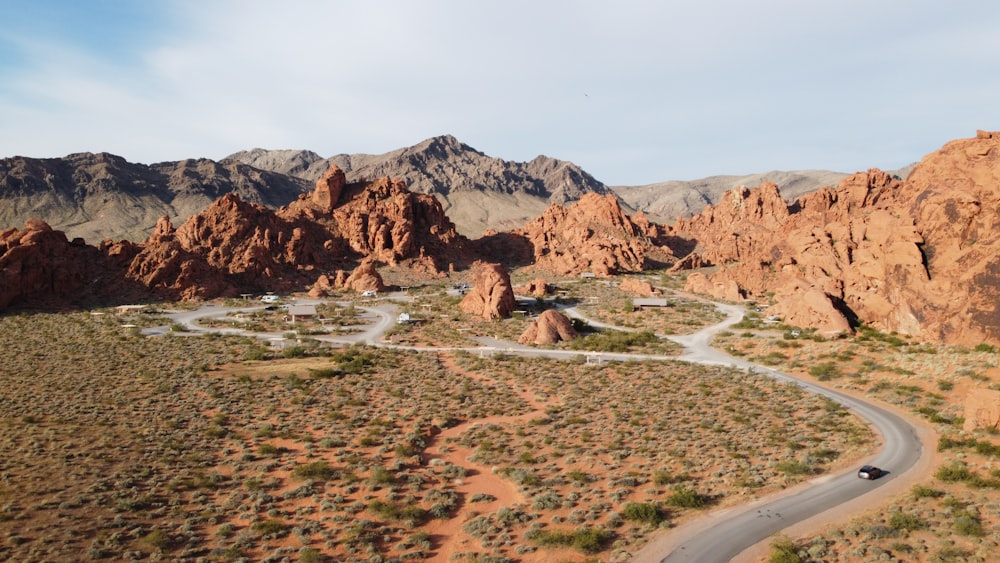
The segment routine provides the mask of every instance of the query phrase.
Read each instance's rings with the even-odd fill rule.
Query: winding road
[[[778,532],[849,502],[861,499],[897,479],[930,455],[922,440],[918,428],[899,415],[868,402],[729,355],[710,346],[713,336],[743,319],[743,309],[737,305],[717,304],[718,308],[728,316],[724,321],[690,335],[667,337],[684,347],[685,351],[681,357],[634,354],[599,354],[602,360],[678,360],[703,364],[720,365],[751,371],[782,381],[797,385],[804,390],[830,398],[869,422],[882,437],[883,449],[869,462],[889,471],[887,475],[873,481],[858,479],[854,469],[820,477],[798,487],[741,506],[714,511],[686,525],[656,537],[632,557],[634,563],[673,562],[713,563],[729,561]],[[381,337],[393,324],[394,305],[385,304],[377,307],[359,308],[377,317],[377,321],[355,334],[339,336],[318,336],[319,340],[346,343],[364,342],[375,346],[427,350],[499,351],[531,356],[580,357],[579,351],[544,350],[486,338],[477,339],[483,346],[467,348],[418,348],[398,346],[381,342]],[[233,312],[250,312],[263,307],[230,308],[208,306],[197,310],[169,314],[170,318],[192,332],[245,333],[239,329],[208,329],[198,326],[197,320],[210,317],[220,317]],[[568,315],[585,320],[594,326],[612,327],[587,319],[574,309],[564,308]],[[166,331],[160,328],[144,330],[144,334],[157,335]],[[253,334],[262,338],[278,338],[281,334]],[[301,299],[298,304],[317,303]]]
[[[728,315],[725,321],[694,334],[670,338],[686,348],[680,360],[708,364],[726,365],[748,370],[797,385],[804,390],[830,398],[869,422],[882,437],[883,449],[870,463],[888,470],[888,474],[874,481],[858,479],[855,468],[838,474],[824,476],[810,482],[808,487],[790,494],[778,493],[772,499],[714,513],[695,523],[696,533],[678,545],[663,546],[665,542],[652,542],[633,556],[632,562],[695,562],[702,563],[730,561],[745,550],[778,532],[886,485],[916,465],[927,452],[916,427],[905,419],[888,410],[865,401],[726,354],[709,346],[714,335],[739,321],[743,317],[742,309],[735,305],[718,304],[719,308]]]

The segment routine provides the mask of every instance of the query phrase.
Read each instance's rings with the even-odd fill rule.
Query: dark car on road
[[[859,469],[858,473],[858,477],[862,479],[866,479],[873,480],[878,478],[882,476],[883,472],[880,468],[870,465],[864,465]]]

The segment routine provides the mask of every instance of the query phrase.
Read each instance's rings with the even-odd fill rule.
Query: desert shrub
[[[985,535],[985,531],[981,523],[978,519],[967,513],[956,516],[954,523],[954,528],[957,534],[965,536],[981,537]]]
[[[776,470],[787,475],[803,475],[813,473],[813,468],[809,465],[799,460],[786,460],[788,461],[783,461],[776,464]]]
[[[562,499],[558,494],[551,492],[546,492],[535,497],[532,505],[535,510],[539,510],[554,509],[560,507],[562,504]]]
[[[162,550],[169,550],[173,543],[173,539],[164,531],[160,529],[154,529],[147,534],[142,538],[142,542],[155,549]]]
[[[553,530],[545,531],[538,529],[529,530],[524,536],[528,539],[544,547],[571,547],[585,553],[596,553],[604,549],[605,545],[613,538],[613,533],[602,528],[585,527],[572,531]]]
[[[262,535],[281,535],[288,531],[288,525],[280,519],[276,518],[271,518],[264,520],[253,523],[252,529]]]
[[[309,370],[310,377],[317,379],[328,379],[341,376],[344,374],[342,371],[334,368],[321,368],[317,369],[313,369]]]
[[[326,481],[332,479],[336,474],[336,470],[331,467],[326,461],[321,460],[297,466],[293,471],[294,476],[301,479],[307,479],[319,481]]]
[[[951,382],[940,378],[937,382],[937,386],[939,390],[946,391],[952,390],[955,385]]]
[[[771,552],[768,558],[768,563],[799,563],[803,560],[797,554],[795,545],[789,537],[781,536],[772,541],[771,546]]]
[[[669,505],[682,508],[700,508],[706,505],[706,500],[703,495],[688,487],[680,486],[675,488],[671,494],[667,497],[666,501]]]
[[[659,506],[653,503],[644,503],[630,502],[625,505],[621,512],[621,516],[626,520],[639,522],[655,526],[662,522],[666,517]]]
[[[659,340],[652,331],[630,332],[608,330],[572,340],[568,343],[571,349],[613,353],[618,352],[626,352],[633,347],[639,347]]]
[[[298,358],[302,358],[306,356],[306,351],[304,347],[300,346],[291,346],[284,349],[282,353],[283,357],[287,359]]]
[[[889,525],[896,529],[912,531],[913,530],[922,529],[926,527],[926,522],[917,516],[912,514],[903,513],[902,511],[895,511],[889,519]]]
[[[889,526],[876,524],[876,525],[867,526],[865,529],[868,539],[882,539],[899,537],[900,533],[899,530],[893,527]]]
[[[943,496],[944,492],[933,488],[920,485],[914,485],[911,491],[912,496],[916,499],[925,498],[939,498]]]
[[[652,476],[652,480],[655,485],[660,486],[677,483],[689,480],[691,478],[685,473],[675,475],[669,471],[661,470],[655,470]]]
[[[370,482],[373,484],[387,484],[393,482],[394,478],[391,472],[383,466],[376,466],[372,471],[370,478]]]
[[[834,362],[823,362],[814,365],[809,368],[809,374],[822,381],[829,380],[840,376],[841,375],[839,367]]]
[[[966,464],[960,461],[954,461],[948,465],[942,465],[935,473],[935,477],[941,481],[950,482],[954,482],[965,481],[970,479],[974,476]]]
[[[417,526],[425,522],[428,517],[428,511],[418,506],[412,505],[402,506],[398,504],[385,502],[377,499],[370,502],[367,509],[385,519],[405,522],[411,527]]]

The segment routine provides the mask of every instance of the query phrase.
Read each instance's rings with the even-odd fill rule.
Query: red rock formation
[[[855,317],[877,328],[954,344],[969,345],[1000,340],[1000,269],[996,258],[1000,251],[1000,139],[997,135],[980,131],[976,138],[953,141],[925,158],[904,182],[875,169],[846,178],[834,189],[823,189],[800,198],[791,208],[779,206],[780,197],[772,186],[730,193],[719,205],[692,219],[679,221],[668,230],[671,236],[696,240],[698,259],[720,266],[709,278],[691,277],[687,288],[721,296],[723,292],[732,296],[732,283],[744,294],[758,299],[771,292],[776,305],[768,312],[781,314],[791,323],[842,331]]]
[[[460,308],[467,314],[482,317],[487,320],[499,318],[509,318],[516,305],[516,303],[508,272],[501,264],[478,264],[473,275],[473,281],[471,291],[460,301]]]
[[[515,232],[529,240],[534,250],[535,267],[562,275],[590,272],[603,277],[615,273],[641,271],[647,264],[648,258],[655,255],[656,259],[661,261],[669,259],[668,249],[655,247],[643,231],[625,214],[614,196],[590,193],[584,195],[577,203],[567,208],[560,205],[554,205],[547,209],[543,215]]]
[[[648,282],[638,279],[634,277],[626,276],[620,279],[619,289],[637,296],[644,297],[649,297],[658,291]]]
[[[225,279],[222,271],[207,262],[204,256],[184,248],[168,218],[164,217],[159,220],[155,229],[131,261],[126,272],[126,278],[139,282],[165,298],[187,300],[211,298],[226,294],[234,294],[235,290]]]
[[[341,183],[342,172],[334,166],[317,185],[317,190],[310,195],[304,195],[297,201],[279,212],[279,216],[289,221],[304,218],[322,225],[333,239],[343,242],[344,249],[358,256],[369,256],[380,262],[393,266],[399,264],[407,265],[429,274],[439,274],[447,271],[449,264],[459,263],[463,266],[472,263],[468,240],[459,235],[434,196],[411,193],[402,181],[388,178],[381,178],[374,181],[346,184]],[[326,204],[334,201],[338,203],[328,208]]]
[[[51,305],[74,300],[90,289],[92,283],[103,276],[102,257],[97,250],[78,241],[69,242],[63,232],[54,230],[47,224],[40,221],[27,221],[23,230],[7,229],[0,232],[0,310],[14,303],[42,303]]]
[[[543,312],[525,331],[519,338],[518,342],[524,344],[550,345],[560,341],[567,341],[577,337],[578,335],[572,324],[571,320],[563,314],[555,310],[550,309]]]
[[[342,287],[359,292],[370,291],[384,291],[386,287],[381,276],[375,268],[375,261],[369,258],[363,261],[344,281]]]
[[[523,295],[532,295],[537,297],[541,297],[545,295],[549,292],[549,287],[547,281],[543,278],[539,277],[534,279],[524,286],[517,288],[516,293]]]
[[[316,182],[316,187],[311,197],[311,202],[322,212],[329,213],[335,208],[340,198],[341,193],[346,183],[346,178],[344,172],[338,167],[334,165]]]
[[[314,299],[318,299],[330,296],[335,291],[336,287],[327,275],[324,274],[319,276],[309,290],[308,295]]]

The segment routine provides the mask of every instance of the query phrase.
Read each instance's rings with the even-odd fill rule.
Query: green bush
[[[939,467],[934,476],[941,481],[950,482],[956,482],[969,480],[974,476],[965,463],[958,461],[954,461],[950,464]]]
[[[253,524],[252,529],[262,535],[280,535],[286,532],[289,526],[281,519],[271,518],[270,519],[259,521]]]
[[[687,487],[680,486],[675,488],[671,494],[666,499],[667,504],[677,507],[686,508],[700,508],[706,505],[706,500],[703,496],[692,489]]]
[[[780,462],[776,465],[776,469],[781,473],[788,475],[803,475],[813,473],[813,468],[807,464],[799,460],[789,460]]]
[[[571,547],[587,554],[600,552],[613,537],[613,533],[601,528],[583,527],[571,532],[558,530],[545,531],[538,529],[530,531],[525,535],[526,538],[542,546],[551,547]]]
[[[655,526],[661,523],[665,518],[663,512],[659,506],[653,503],[644,503],[630,502],[625,505],[621,512],[621,516],[626,520],[639,522]]]
[[[781,536],[771,542],[771,553],[768,558],[768,563],[799,563],[803,560],[796,554],[796,546],[789,537]]]
[[[173,539],[164,531],[160,529],[155,529],[146,534],[142,539],[142,541],[151,547],[163,551],[167,550],[173,545]]]
[[[943,496],[944,492],[933,488],[920,485],[914,485],[911,492],[912,496],[916,499],[925,498],[939,498]]]
[[[903,513],[902,511],[897,511],[892,514],[889,521],[889,525],[896,529],[913,531],[912,530],[922,529],[926,527],[926,522],[915,515]]]
[[[318,481],[326,481],[332,479],[336,474],[336,470],[331,467],[327,462],[322,460],[297,466],[293,471],[294,476],[301,479],[308,479]]]
[[[981,537],[985,535],[985,531],[980,521],[976,518],[968,514],[961,514],[955,518],[954,527],[956,533],[965,536]]]
[[[823,362],[809,367],[809,374],[822,381],[829,380],[840,376],[841,374],[839,367],[834,362]]]

